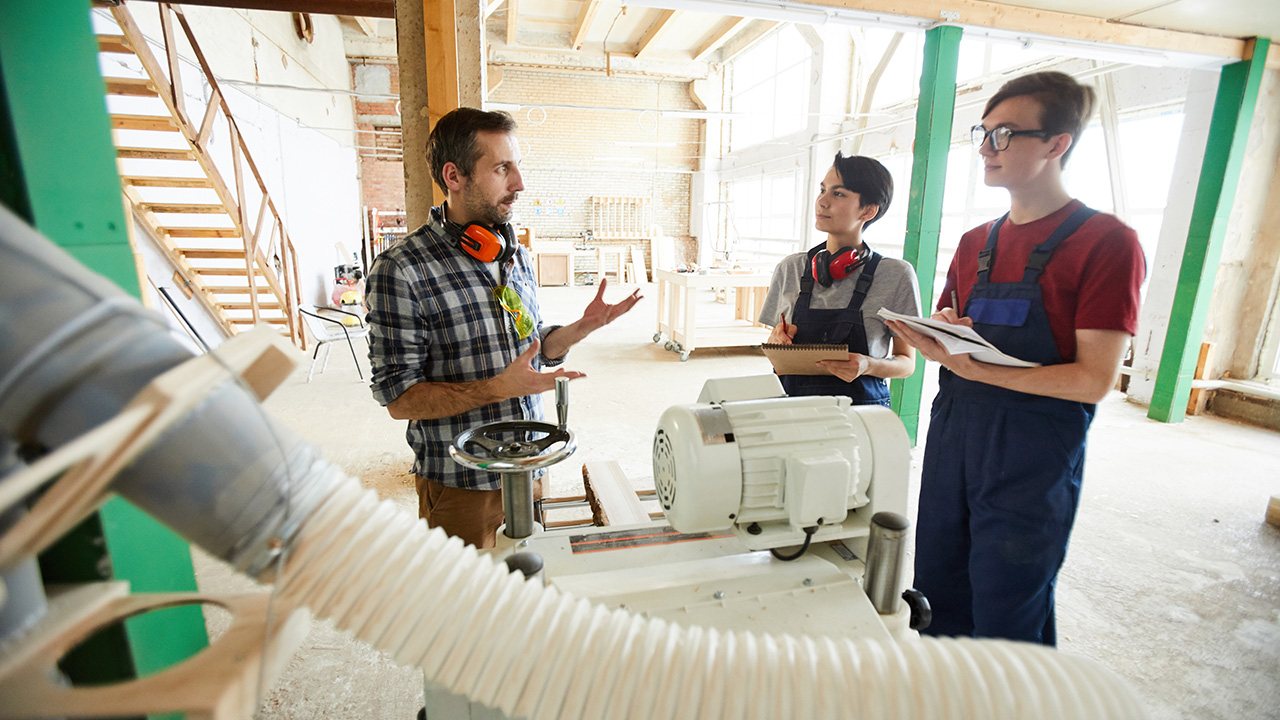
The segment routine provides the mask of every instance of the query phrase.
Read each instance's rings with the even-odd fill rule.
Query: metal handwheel
[[[524,538],[534,533],[534,508],[533,485],[534,471],[561,462],[573,454],[577,448],[575,434],[567,428],[568,398],[568,379],[561,377],[556,379],[556,402],[559,425],[535,421],[501,421],[466,430],[456,436],[448,449],[454,461],[465,467],[501,474],[503,507],[506,523],[504,534],[510,538]]]
[[[504,421],[484,425],[464,431],[455,438],[449,449],[451,457],[463,466],[486,471],[504,473],[530,471],[553,465],[567,458],[576,451],[576,439],[572,431],[549,423],[533,421]],[[544,434],[541,438],[528,439],[532,434]]]

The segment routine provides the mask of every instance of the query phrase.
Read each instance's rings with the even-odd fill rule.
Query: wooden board
[[[1186,411],[1187,415],[1197,415],[1203,413],[1206,407],[1210,392],[1202,388],[1192,388],[1190,392]],[[1193,379],[1199,380],[1204,378],[1213,346],[1213,343],[1202,343]]]
[[[593,521],[600,526],[645,523],[650,521],[650,516],[643,507],[634,489],[616,461],[585,463],[582,471],[587,500],[592,510]]]
[[[629,246],[631,259],[629,260],[636,270],[638,275],[636,282],[649,282],[648,272],[643,255],[639,247],[633,245]]]
[[[269,686],[304,639],[310,627],[310,613],[285,607],[266,592],[232,596],[177,593],[126,595],[127,584],[116,582],[72,587],[53,595],[49,612],[19,641],[6,646],[0,661],[0,697],[6,698],[0,713],[6,718],[134,716],[183,711],[187,716],[223,720],[252,717],[259,697],[259,681]],[[57,680],[56,662],[81,640],[100,628],[153,609],[206,602],[228,609],[234,615],[229,629],[206,649],[183,662],[141,679],[109,685],[67,688]]]

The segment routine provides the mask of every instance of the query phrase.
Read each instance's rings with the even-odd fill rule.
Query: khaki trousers
[[[477,490],[448,487],[435,481],[415,474],[414,479],[419,501],[419,517],[426,519],[429,527],[439,527],[447,533],[481,549],[494,547],[496,533],[504,521],[501,490]],[[533,494],[536,501],[542,499],[542,481],[537,479],[534,483]]]

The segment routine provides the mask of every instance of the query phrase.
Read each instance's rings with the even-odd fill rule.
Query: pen
[[[958,303],[957,292],[953,289],[950,294],[951,298],[952,307],[958,315],[960,313],[960,309]]]
[[[782,328],[785,334],[785,332],[787,327],[785,319],[785,313],[780,313],[780,316]]]

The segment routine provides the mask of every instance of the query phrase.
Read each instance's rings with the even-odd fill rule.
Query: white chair
[[[348,343],[359,377],[363,381],[363,375],[354,349],[353,338],[367,338],[370,329],[361,316],[356,313],[326,306],[303,305],[298,308],[316,343],[306,382],[311,380],[317,358],[321,348],[335,341],[344,340]],[[358,322],[357,326],[348,326],[342,321],[343,316],[355,317]],[[326,348],[326,357],[320,372],[325,372],[331,349]]]

